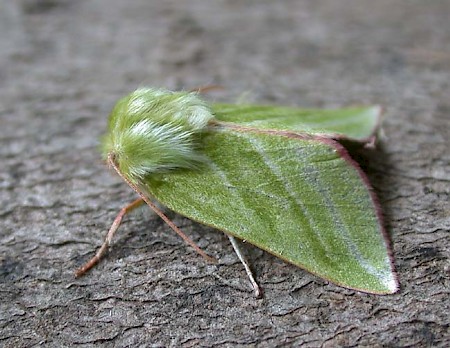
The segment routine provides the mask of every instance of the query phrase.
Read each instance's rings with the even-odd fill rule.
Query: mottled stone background
[[[281,345],[314,347],[359,346],[447,346],[449,338],[450,121],[450,2],[409,0],[248,1],[50,0],[0,0],[0,347],[129,346],[252,346],[269,347]],[[378,150],[363,153],[363,164],[381,200],[394,245],[401,292],[391,296],[369,295],[339,288],[252,247],[246,248],[265,292],[264,300],[255,300],[241,266],[224,235],[175,215],[171,216],[204,250],[220,259],[219,265],[207,264],[156,217],[138,213],[124,223],[107,258],[87,276],[74,280],[73,271],[92,256],[119,209],[136,195],[102,163],[97,148],[111,106],[121,96],[142,85],[184,89],[218,83],[226,89],[209,94],[211,100],[234,101],[244,94],[247,101],[316,107],[330,107],[375,103],[385,106],[384,135]]]

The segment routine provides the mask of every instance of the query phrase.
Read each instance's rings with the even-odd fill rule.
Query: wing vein
[[[319,237],[319,242],[322,247],[324,251],[329,251],[329,245],[323,242],[323,241],[320,237],[320,231],[314,222],[314,219],[310,215],[308,210],[302,200],[294,193],[295,191],[285,179],[278,165],[271,160],[266,154],[264,149],[260,142],[255,139],[251,137],[247,137],[243,134],[240,135],[248,139],[252,146],[272,173],[278,180],[279,183],[282,184],[289,197],[291,197],[300,210],[304,215],[308,221],[310,229],[315,232],[315,237]],[[317,263],[312,258],[308,261],[313,262],[317,265]]]

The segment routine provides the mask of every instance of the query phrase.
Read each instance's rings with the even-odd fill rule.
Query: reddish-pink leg
[[[113,223],[109,230],[104,242],[97,252],[94,257],[93,257],[86,263],[75,272],[76,277],[80,277],[97,264],[101,258],[106,252],[110,244],[115,233],[120,225],[123,218],[126,214],[140,206],[145,202],[140,198],[134,201],[130,204],[120,210]]]

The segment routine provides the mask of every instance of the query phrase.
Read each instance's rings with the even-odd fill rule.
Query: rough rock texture
[[[217,1],[5,0],[0,5],[0,346],[9,347],[93,345],[115,346],[253,346],[270,347],[279,345],[316,347],[357,346],[446,346],[450,339],[449,329],[450,129],[450,1],[351,0],[337,1]],[[125,222],[110,253],[97,268],[81,279],[74,279],[73,271],[92,255],[119,209],[136,196],[102,163],[96,147],[114,101],[142,84],[174,89],[219,83],[226,89],[209,95],[214,100],[233,101],[244,93],[247,101],[321,107],[376,103],[385,106],[384,136],[378,149],[363,153],[364,167],[380,197],[393,240],[401,291],[391,296],[369,295],[339,288],[251,247],[246,248],[265,292],[264,300],[255,300],[244,273],[225,236],[175,215],[172,219],[203,248],[220,259],[219,265],[208,265],[155,216],[136,215]]]

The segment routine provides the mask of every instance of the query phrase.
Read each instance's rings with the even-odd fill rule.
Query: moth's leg
[[[134,190],[149,207],[152,210],[177,234],[188,244],[197,252],[207,260],[214,263],[218,261],[214,257],[210,256],[206,253],[191,239],[187,236],[159,209],[141,189],[132,182],[124,175],[123,175],[118,166],[115,159],[115,155],[112,153],[108,153],[108,162],[125,182]]]
[[[215,258],[208,255],[186,235],[165,215],[150,199],[147,195],[143,193],[141,189],[132,182],[125,176],[123,175],[115,161],[115,156],[112,152],[108,156],[108,162],[112,167],[125,182],[141,197],[141,200],[145,202],[169,227],[176,233],[188,244],[192,247],[203,257],[210,262],[215,263],[218,261]]]
[[[104,242],[101,246],[97,252],[94,257],[93,257],[86,263],[75,272],[75,277],[80,277],[97,264],[101,258],[106,252],[110,244],[115,233],[119,227],[124,216],[131,211],[139,207],[145,203],[143,199],[139,198],[134,201],[130,204],[120,210],[114,221],[107,234]]]
[[[249,264],[247,260],[243,254],[240,248],[239,241],[234,237],[230,235],[228,235],[228,237],[238,257],[243,265],[251,283],[254,290],[255,296],[257,298],[261,298],[262,296],[262,291],[259,285],[256,281],[252,271]]]
[[[199,254],[203,257],[208,261],[212,263],[216,263],[218,261],[213,257],[212,257],[207,254],[193,241],[173,223],[160,209],[137,189],[130,185],[132,187],[136,190],[137,193],[141,195],[142,199],[171,229],[176,233],[189,245]]]

